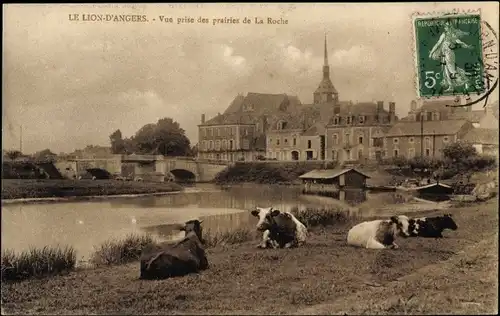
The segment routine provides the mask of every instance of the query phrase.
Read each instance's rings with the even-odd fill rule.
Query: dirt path
[[[77,272],[68,275],[39,280],[32,280],[15,284],[2,284],[2,306],[10,312],[52,314],[118,314],[249,314],[291,314],[313,306],[312,312],[322,312],[322,308],[330,308],[334,311],[343,311],[348,307],[360,312],[375,311],[394,313],[404,307],[393,303],[400,296],[407,300],[412,294],[422,295],[442,291],[452,302],[444,303],[435,296],[428,298],[421,296],[411,299],[423,303],[409,311],[435,312],[448,307],[451,311],[477,308],[482,310],[493,309],[486,299],[488,292],[460,275],[476,276],[474,269],[491,267],[491,256],[468,257],[461,264],[462,274],[430,266],[455,257],[459,251],[490,237],[498,231],[497,201],[490,203],[445,211],[453,214],[460,228],[455,232],[446,231],[444,239],[427,239],[421,238],[399,239],[400,249],[379,251],[362,249],[347,246],[344,240],[349,227],[321,229],[313,231],[306,247],[293,249],[256,250],[253,243],[209,249],[210,269],[200,274],[159,281],[138,281],[139,270],[138,263],[123,266]],[[408,275],[414,275],[417,281],[394,282]],[[484,300],[472,301],[471,294],[484,293]],[[498,250],[491,248],[492,257],[498,258]],[[378,292],[381,300],[370,302]],[[491,280],[484,278],[485,286],[491,285]],[[482,305],[469,304],[461,305],[468,300]],[[420,269],[427,266],[430,270],[424,274]],[[428,273],[435,273],[435,278],[426,278]],[[450,291],[459,291],[451,296]],[[432,212],[439,215],[444,211]]]

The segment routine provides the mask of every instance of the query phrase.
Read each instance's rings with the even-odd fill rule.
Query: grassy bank
[[[373,310],[380,313],[419,313],[421,306],[425,313],[453,313],[461,308],[459,300],[474,299],[470,294],[476,292],[476,302],[480,302],[479,312],[494,312],[493,300],[482,299],[494,294],[489,282],[497,278],[495,269],[489,264],[492,255],[498,258],[497,247],[478,248],[479,254],[472,258],[464,257],[460,262],[461,251],[497,234],[498,224],[497,200],[464,208],[449,209],[460,228],[456,231],[445,231],[442,239],[425,238],[397,239],[400,249],[377,251],[348,247],[345,242],[346,234],[352,223],[325,227],[313,227],[306,245],[295,249],[256,249],[257,241],[243,236],[236,244],[217,242],[206,250],[211,268],[199,274],[153,282],[138,280],[139,270],[138,263],[84,270],[41,280],[33,279],[15,283],[2,282],[2,306],[8,312],[49,314],[143,314],[181,313],[188,314],[239,314],[251,312],[257,314],[289,314],[330,304],[349,302],[360,312]],[[397,303],[386,305],[380,303],[390,296],[401,295],[407,302],[412,294],[418,295],[419,305],[405,304],[406,310],[398,310]],[[439,268],[448,259],[456,263],[456,273],[447,267]],[[467,274],[475,275],[476,279],[467,285],[459,279]],[[433,294],[437,287],[442,291],[441,297],[427,296],[423,293]],[[422,215],[442,214],[443,210],[422,213]],[[433,266],[432,271],[422,270],[427,266]],[[342,311],[347,306],[343,305],[334,310]],[[386,295],[386,286],[391,293]],[[413,275],[412,279],[403,279]]]
[[[73,197],[96,196],[136,194],[143,194],[179,191],[182,187],[174,183],[169,182],[165,183],[141,182],[108,180],[22,180],[3,179],[2,184],[1,199],[8,199],[35,198],[62,197]]]
[[[297,181],[299,176],[314,169],[324,168],[326,162],[318,161],[297,162],[267,161],[265,162],[238,162],[222,171],[215,177],[214,182],[218,184],[243,183],[277,184],[289,184]],[[335,162],[328,162],[326,165],[329,168],[335,168]]]

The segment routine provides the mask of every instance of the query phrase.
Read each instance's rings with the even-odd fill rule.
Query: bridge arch
[[[178,182],[196,182],[196,175],[191,171],[185,169],[181,169],[180,168],[176,169],[170,170],[170,173],[175,177],[175,181]]]
[[[88,168],[87,167],[86,172],[97,179],[111,179],[112,177],[111,173],[104,169],[100,168]]]

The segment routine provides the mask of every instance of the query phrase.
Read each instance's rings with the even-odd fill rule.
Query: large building
[[[231,103],[224,113],[220,114],[205,122],[205,115],[202,115],[201,123],[199,127],[198,159],[211,159],[233,161],[252,160],[259,159],[260,156],[264,157],[266,153],[266,132],[269,126],[269,122],[274,116],[292,111],[300,105],[300,100],[295,96],[290,96],[286,94],[273,94],[249,93],[245,96],[239,94]]]
[[[392,126],[385,135],[383,147],[384,147],[384,158],[392,158],[399,157],[412,158],[416,156],[421,156],[437,158],[442,158],[442,149],[451,143],[463,138],[470,130],[474,128],[471,122],[466,120],[433,120],[420,122],[410,121],[401,121]]]

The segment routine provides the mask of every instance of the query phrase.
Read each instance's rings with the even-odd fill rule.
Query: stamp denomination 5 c
[[[420,97],[453,96],[480,94],[484,93],[486,89],[485,84],[482,41],[481,32],[481,18],[479,14],[469,14],[465,15],[446,15],[438,17],[416,17],[413,22],[414,23],[417,75],[418,92]]]

